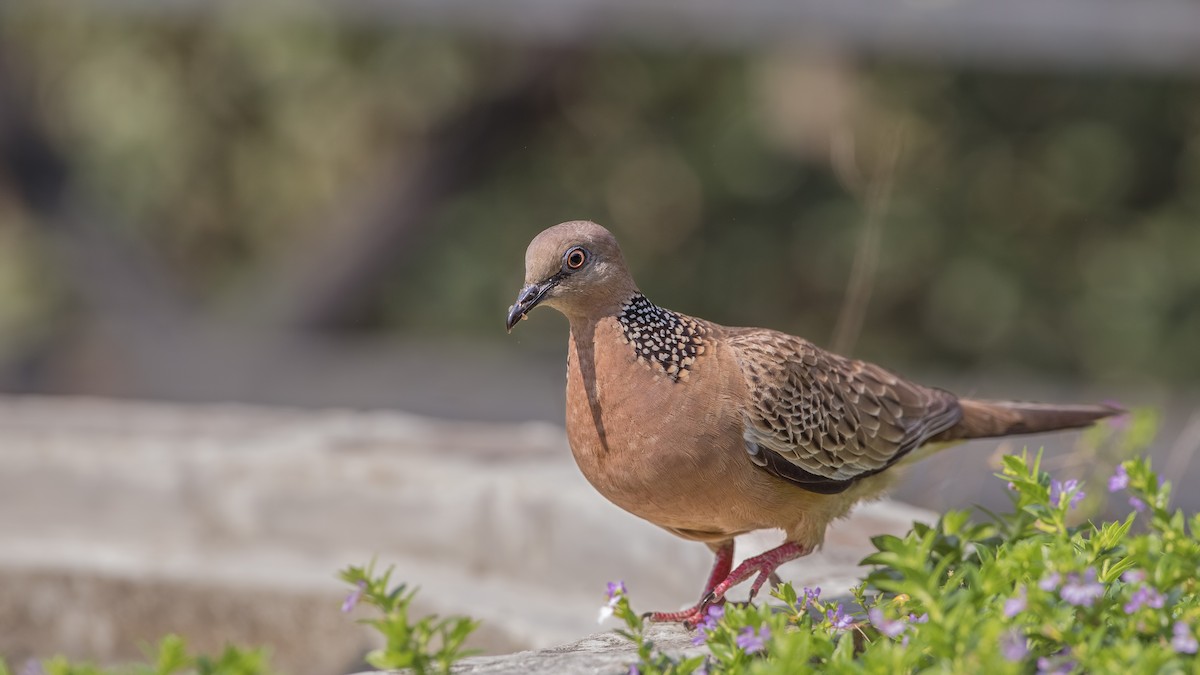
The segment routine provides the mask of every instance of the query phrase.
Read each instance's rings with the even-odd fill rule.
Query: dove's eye
[[[569,270],[577,270],[584,265],[588,258],[587,251],[581,247],[575,247],[567,251],[564,257],[565,265]]]

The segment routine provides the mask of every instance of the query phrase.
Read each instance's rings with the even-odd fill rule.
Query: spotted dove
[[[592,222],[574,220],[544,230],[527,246],[525,284],[506,318],[509,331],[537,305],[554,307],[570,320],[566,394],[566,429],[573,454],[584,476],[602,495],[620,507],[679,536],[708,544],[716,561],[699,603],[686,611],[653,613],[653,620],[697,623],[711,604],[721,603],[729,589],[753,576],[751,599],[780,564],[810,553],[822,544],[828,525],[860,501],[879,496],[896,477],[892,467],[958,440],[1083,427],[1120,411],[1106,406],[1040,404],[962,399],[946,391],[909,382],[876,365],[832,354],[801,338],[764,328],[731,328],[655,306],[636,288],[613,234]],[[782,529],[785,543],[732,567],[734,536],[760,529]]]

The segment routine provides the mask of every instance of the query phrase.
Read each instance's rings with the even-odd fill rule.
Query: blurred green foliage
[[[502,158],[477,186],[452,196],[419,240],[422,251],[396,267],[386,298],[365,328],[436,334],[495,334],[521,280],[523,246],[540,229],[565,219],[593,218],[616,231],[643,290],[658,303],[726,323],[773,326],[828,343],[858,245],[869,188],[884,173],[889,149],[901,146],[865,331],[855,353],[900,367],[928,365],[1046,371],[1107,380],[1192,379],[1200,372],[1200,96],[1193,82],[1128,75],[1008,73],[841,58],[820,52],[779,48],[751,54],[642,50],[608,44],[589,49],[555,88],[557,110],[528,142]],[[415,169],[432,127],[513,76],[525,46],[482,39],[224,5],[204,15],[94,15],[56,2],[9,12],[0,23],[2,47],[32,85],[38,107],[89,192],[126,218],[196,296],[214,306],[238,296],[295,241],[335,227],[366,189]],[[850,162],[830,161],[839,138],[853,140]],[[24,223],[26,252],[37,248],[37,227]],[[0,292],[24,284],[0,272]]]
[[[178,635],[170,634],[160,639],[157,644],[144,646],[145,662],[113,667],[101,667],[88,662],[73,661],[61,655],[41,661],[31,659],[24,664],[19,671],[11,671],[0,656],[0,675],[89,675],[270,675],[268,652],[262,649],[246,649],[228,645],[216,657],[192,653],[184,639]]]

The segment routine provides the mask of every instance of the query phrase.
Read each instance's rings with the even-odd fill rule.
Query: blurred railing
[[[710,47],[758,49],[765,43],[781,41],[810,42],[859,52],[922,57],[984,65],[1032,65],[1061,68],[1112,68],[1190,72],[1200,69],[1200,3],[1184,0],[1057,0],[1050,2],[1039,0],[799,0],[493,0],[347,0],[319,5],[260,3],[258,8],[281,12],[316,12],[346,21],[415,23],[487,33],[523,40],[578,43],[582,41],[613,39],[674,46],[695,43]],[[174,14],[246,9],[254,4],[210,0],[90,0],[96,10]]]

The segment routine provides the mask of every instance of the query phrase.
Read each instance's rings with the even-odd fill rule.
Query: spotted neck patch
[[[674,381],[686,379],[697,357],[704,352],[704,329],[696,320],[656,306],[640,294],[636,294],[623,306],[618,318],[624,333],[625,342],[633,347],[637,358],[661,370]]]

